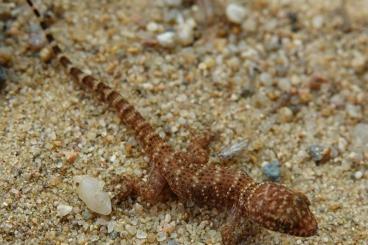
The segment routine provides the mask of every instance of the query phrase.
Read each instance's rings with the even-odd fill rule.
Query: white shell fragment
[[[230,3],[226,8],[226,15],[229,21],[236,24],[241,24],[245,18],[247,14],[247,12],[246,8],[234,3]]]
[[[157,35],[157,40],[161,46],[166,47],[173,47],[175,45],[176,39],[176,34],[173,32],[167,31],[169,32],[160,33],[162,34]]]
[[[67,215],[72,211],[72,207],[68,205],[61,204],[57,206],[57,214],[59,217],[63,217]]]
[[[104,184],[104,182],[97,179],[93,177],[83,175],[81,176],[75,176],[74,179],[77,185],[77,193],[80,198],[87,206],[91,210],[99,214],[105,215],[109,215],[112,209],[111,206],[111,201],[109,196],[107,192],[102,191]]]
[[[225,159],[223,160],[229,159],[240,153],[242,151],[247,148],[248,144],[248,141],[246,140],[242,140],[233,144],[222,149],[218,155],[221,159]]]

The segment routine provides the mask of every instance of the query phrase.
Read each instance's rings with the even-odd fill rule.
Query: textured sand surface
[[[170,7],[160,1],[139,0],[131,1],[75,1],[62,0],[50,8],[55,15],[52,30],[57,40],[71,59],[82,68],[96,75],[117,89],[178,149],[183,149],[189,137],[188,126],[199,131],[209,126],[220,135],[212,147],[214,157],[225,146],[242,139],[250,139],[249,148],[231,161],[223,164],[243,169],[259,181],[266,179],[262,171],[262,161],[279,160],[281,167],[281,183],[306,193],[319,223],[319,236],[299,238],[260,229],[250,240],[254,244],[367,244],[368,230],[368,28],[368,0],[348,0],[344,9],[338,1],[292,1],[237,1],[247,8],[247,17],[241,26],[231,25],[224,19],[215,19],[212,24],[197,23],[194,42],[186,46],[175,44],[173,48],[147,47],[157,35],[168,30],[181,31],[174,19],[181,14],[184,19],[196,18],[196,8],[191,6]],[[104,181],[106,190],[113,199],[115,194],[111,185],[113,178],[125,173],[131,173],[146,179],[149,172],[147,159],[141,152],[133,136],[119,121],[116,115],[94,97],[77,87],[56,63],[44,63],[46,49],[41,57],[36,49],[44,47],[44,41],[36,20],[23,0],[1,4],[6,5],[11,16],[0,21],[5,27],[0,36],[0,61],[5,58],[7,78],[6,87],[0,91],[0,243],[40,243],[73,244],[77,243],[142,244],[221,244],[221,237],[218,229],[227,214],[182,203],[176,200],[150,207],[139,201],[130,200],[120,205],[114,204],[111,216],[100,216],[90,211],[78,197],[72,179],[78,175],[90,175]],[[292,98],[274,111],[269,112],[286,94]],[[53,1],[35,1],[43,13]],[[322,147],[322,153],[314,152],[314,161],[307,150],[314,145]],[[56,216],[60,208],[72,211],[63,217]],[[150,22],[159,25],[155,30],[147,28]]]

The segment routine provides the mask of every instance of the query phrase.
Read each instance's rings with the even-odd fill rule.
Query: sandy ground
[[[198,131],[208,127],[219,133],[219,138],[212,146],[214,160],[223,147],[242,139],[250,140],[249,148],[231,161],[222,164],[244,169],[259,182],[266,179],[261,166],[264,161],[278,160],[281,165],[281,183],[304,192],[310,200],[319,224],[319,236],[300,238],[260,229],[250,240],[252,244],[367,244],[368,232],[368,127],[367,123],[368,45],[368,0],[346,0],[346,7],[341,7],[340,1],[297,0],[267,1],[239,1],[248,11],[242,25],[231,25],[223,18],[216,19],[211,23],[197,23],[194,41],[186,46],[175,44],[173,48],[148,47],[157,34],[170,30],[180,30],[174,19],[180,14],[185,19],[196,18],[196,8],[191,6],[170,7],[159,1],[138,0],[132,1],[74,1],[63,0],[51,7],[51,1],[35,1],[43,12],[49,8],[55,15],[52,31],[60,44],[75,63],[105,80],[127,97],[170,143],[179,149],[183,148],[189,136],[188,126]],[[3,32],[0,36],[0,58],[4,59],[7,81],[0,93],[0,243],[55,244],[221,244],[221,237],[218,228],[224,220],[225,213],[180,203],[176,200],[150,207],[138,201],[131,200],[120,205],[114,205],[110,216],[101,216],[91,212],[77,196],[72,178],[84,174],[97,177],[105,182],[105,188],[113,199],[112,179],[124,173],[132,173],[145,179],[149,171],[147,159],[141,152],[131,132],[119,123],[117,116],[91,95],[78,88],[57,64],[42,62],[48,56],[37,51],[45,45],[36,20],[23,0],[7,4],[11,17],[2,17]],[[72,207],[71,213],[59,218],[57,209],[61,204]],[[323,149],[311,157],[308,150],[315,144]],[[291,99],[275,107],[285,96]],[[156,28],[146,28],[151,21]]]

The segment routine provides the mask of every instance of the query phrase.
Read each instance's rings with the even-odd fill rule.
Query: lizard
[[[217,208],[229,212],[227,221],[220,227],[223,244],[235,244],[242,239],[246,231],[241,231],[235,235],[235,230],[242,225],[242,217],[270,230],[296,236],[305,237],[316,235],[318,228],[317,220],[310,209],[311,203],[305,194],[291,189],[281,184],[270,182],[255,182],[246,172],[239,170],[234,170],[218,164],[213,164],[209,161],[210,145],[214,137],[210,131],[195,135],[190,140],[187,151],[177,151],[155,132],[153,127],[121,94],[99,79],[91,75],[85,73],[73,63],[63,52],[50,30],[50,24],[37,8],[31,0],[26,0],[40,24],[54,57],[72,79],[83,88],[95,94],[99,99],[108,104],[110,108],[115,110],[122,123],[131,130],[150,162],[150,174],[147,182],[143,182],[139,178],[127,175],[122,177],[122,183],[123,187],[119,196],[124,200],[131,196],[139,196],[141,200],[151,204],[161,201],[170,194],[175,194],[180,201],[191,201],[199,205],[204,205]]]

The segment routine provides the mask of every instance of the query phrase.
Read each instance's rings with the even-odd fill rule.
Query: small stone
[[[364,123],[360,123],[356,125],[353,130],[352,135],[353,150],[357,152],[366,151],[368,150],[368,124]]]
[[[115,221],[109,221],[107,225],[107,230],[108,228],[107,232],[109,233],[113,232],[115,227],[116,223]]]
[[[149,31],[153,33],[158,31],[159,29],[159,25],[157,23],[153,22],[149,22],[146,27],[147,31]]]
[[[323,163],[327,161],[331,158],[331,148],[326,148],[320,145],[314,144],[308,148],[308,152],[312,159],[312,160],[318,164]]]
[[[164,0],[164,1],[167,6],[174,7],[178,7],[182,5],[182,0]]]
[[[347,104],[346,106],[346,110],[349,116],[354,119],[358,119],[362,118],[362,110],[361,106],[357,105]]]
[[[176,98],[177,102],[184,102],[188,100],[188,98],[185,94],[181,94]]]
[[[59,217],[63,217],[67,215],[72,211],[72,207],[68,205],[65,205],[61,204],[57,206],[57,214]]]
[[[52,187],[56,186],[60,184],[62,180],[61,179],[59,176],[51,176],[48,181],[48,185],[51,187]]]
[[[0,47],[0,65],[7,66],[11,63],[13,58],[11,57],[13,57],[11,49],[4,47]]]
[[[289,79],[285,78],[281,78],[280,80],[279,78],[278,84],[277,84],[279,88],[283,91],[288,92],[291,90],[291,81]]]
[[[82,201],[86,204],[89,209],[99,214],[105,215],[109,215],[112,211],[111,206],[111,201],[108,193],[102,191],[104,184],[104,182],[89,176],[83,175],[74,177],[74,180],[77,185],[77,191],[78,195]]]
[[[174,240],[169,240],[167,244],[168,245],[177,245],[176,241]]]
[[[247,9],[243,7],[240,5],[233,3],[231,3],[227,5],[226,10],[226,15],[229,21],[236,24],[241,24],[245,18],[247,14]]]
[[[324,20],[323,16],[319,15],[317,16],[315,16],[312,21],[312,24],[314,28],[319,29],[323,26]]]
[[[293,117],[293,113],[291,109],[287,107],[281,107],[283,108],[279,109],[278,114],[278,118],[280,122],[285,123],[289,122],[291,121]]]
[[[324,84],[328,82],[328,80],[326,78],[320,75],[316,74],[314,74],[311,78],[308,85],[311,90],[316,90],[316,91],[320,90],[320,89],[323,83]]]
[[[193,28],[194,30],[195,24],[194,20],[189,20],[180,25],[177,32],[177,37],[181,44],[184,45],[188,45],[192,43],[194,39]]]
[[[0,90],[5,87],[7,78],[6,72],[5,68],[1,65],[0,66]]]
[[[13,16],[12,12],[13,4],[9,3],[3,3],[3,1],[0,5],[0,21],[5,21],[10,20]]]
[[[134,235],[138,232],[135,231],[137,231],[135,226],[133,226],[128,224],[125,226],[126,232],[127,230],[129,234]]]
[[[157,241],[160,242],[165,241],[167,238],[167,236],[165,232],[160,231],[160,232],[157,233]]]
[[[82,216],[84,220],[89,220],[92,216],[88,209],[86,209],[82,212]]]
[[[38,31],[40,32],[32,32],[30,35],[29,42],[29,46],[30,50],[34,51],[38,51],[42,49],[46,44],[47,43],[46,39],[42,33],[42,32]]]
[[[273,160],[270,162],[266,162],[262,163],[262,168],[263,172],[270,180],[275,181],[279,181],[280,179],[280,175],[281,173],[280,168],[280,164],[278,160]]]
[[[140,239],[146,239],[147,237],[147,233],[141,230],[137,230],[136,235],[137,238]]]
[[[165,32],[161,34],[157,35],[157,40],[161,46],[166,47],[173,47],[175,45],[176,39],[176,34],[173,32],[168,31],[170,32]]]
[[[356,178],[357,180],[362,178],[363,176],[363,172],[361,171],[356,171],[353,176],[355,180]]]
[[[69,164],[73,164],[77,158],[78,157],[78,153],[73,151],[65,153],[66,159]]]
[[[365,69],[368,63],[366,57],[362,54],[358,53],[360,54],[355,55],[357,56],[352,60],[352,67],[354,68],[355,72],[360,73],[364,72],[367,69]]]
[[[271,86],[272,84],[272,78],[270,74],[268,73],[261,73],[259,78],[261,83],[265,86]]]
[[[222,149],[218,155],[221,159],[229,159],[233,157],[241,152],[248,147],[248,141],[245,140],[241,140],[233,144]]]
[[[47,62],[48,62],[53,58],[54,54],[51,49],[50,47],[44,47],[46,48],[42,48],[42,50],[41,50],[39,55],[40,55],[41,60],[46,63]]]

